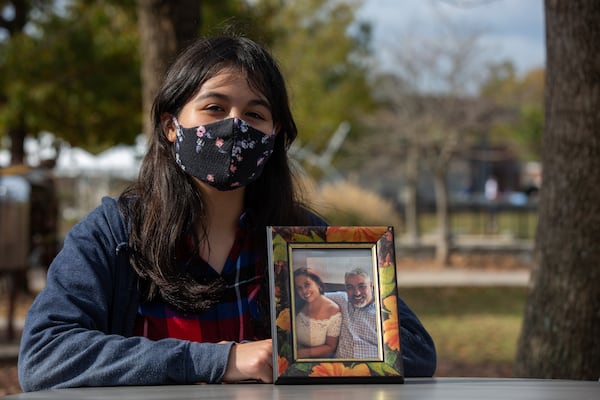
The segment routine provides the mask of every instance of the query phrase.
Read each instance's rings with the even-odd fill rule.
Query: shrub
[[[400,215],[395,209],[392,202],[375,193],[364,189],[348,181],[339,181],[323,184],[318,187],[311,181],[305,178],[302,182],[302,192],[309,203],[314,205],[317,211],[332,225],[380,225],[393,226],[399,232],[401,228],[402,220]]]

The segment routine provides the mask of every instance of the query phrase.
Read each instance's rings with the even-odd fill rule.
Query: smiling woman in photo
[[[297,352],[298,358],[308,358],[329,357],[334,354],[337,346],[341,328],[342,318],[339,306],[334,302],[323,295],[324,287],[321,277],[311,268],[300,268],[294,272],[294,282],[296,293],[296,334],[298,345]]]

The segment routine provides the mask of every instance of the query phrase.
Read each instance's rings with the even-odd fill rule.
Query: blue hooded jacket
[[[36,298],[28,312],[22,337],[18,365],[19,381],[23,391],[35,391],[44,389],[89,386],[108,386],[178,384],[203,382],[214,383],[221,382],[227,366],[230,350],[233,344],[200,343],[170,338],[156,341],[131,335],[140,299],[137,284],[137,276],[129,263],[128,231],[115,199],[104,197],[101,205],[74,226],[65,238],[64,246],[49,268],[46,286]],[[415,315],[404,303],[400,302],[399,316],[402,324],[401,344],[403,351],[405,376],[432,376],[435,370],[436,360],[435,348],[429,335]]]

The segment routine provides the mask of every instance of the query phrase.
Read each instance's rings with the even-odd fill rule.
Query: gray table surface
[[[274,400],[278,399],[293,400],[332,400],[336,399],[361,400],[434,400],[473,399],[482,400],[505,399],[514,400],[527,399],[552,400],[556,399],[575,400],[600,400],[600,383],[596,381],[476,378],[425,378],[423,379],[407,379],[404,384],[390,384],[282,385],[259,384],[253,383],[214,385],[188,385],[121,387],[63,389],[25,393],[7,396],[2,399],[35,399],[54,400],[85,399],[102,400],[106,399],[131,400],[154,400],[216,399],[239,400]]]

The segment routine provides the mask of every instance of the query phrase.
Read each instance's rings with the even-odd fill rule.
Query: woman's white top
[[[325,344],[326,336],[337,337],[340,335],[342,319],[341,311],[326,319],[314,319],[309,317],[301,311],[296,316],[296,335],[298,343],[304,346],[311,347],[317,346]]]

